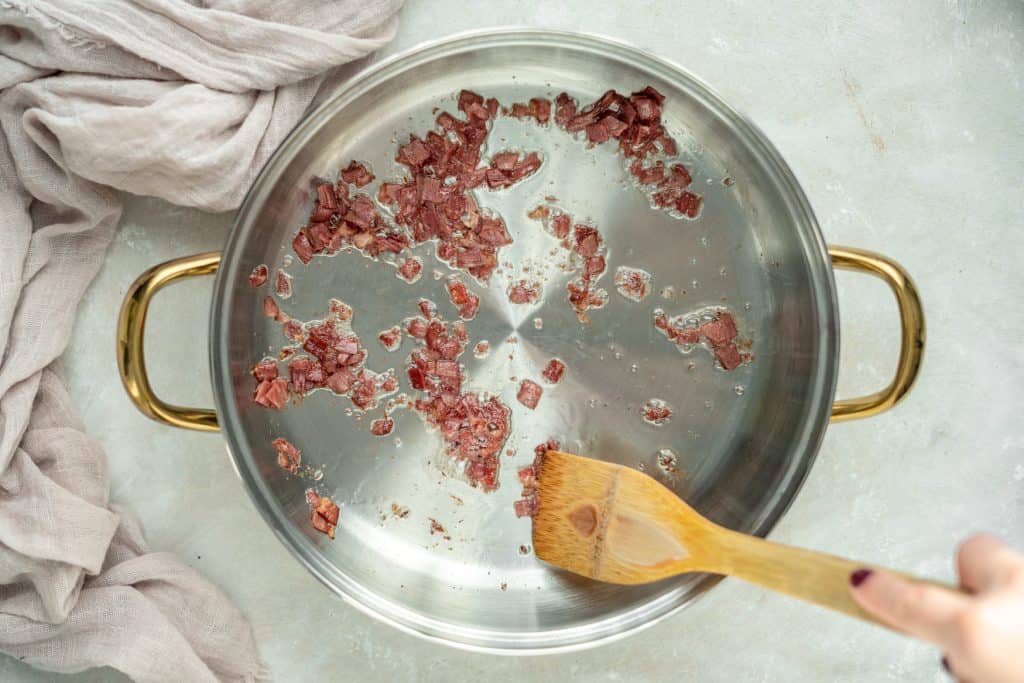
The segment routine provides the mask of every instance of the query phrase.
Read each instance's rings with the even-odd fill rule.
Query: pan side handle
[[[916,379],[922,360],[925,342],[925,325],[922,305],[912,279],[900,265],[877,253],[846,247],[833,246],[828,249],[833,267],[871,275],[884,281],[895,296],[899,311],[901,330],[901,344],[894,378],[885,388],[865,396],[837,401],[832,406],[831,421],[836,422],[873,416],[894,407],[908,392]]]
[[[177,280],[194,276],[215,274],[222,258],[219,252],[208,252],[165,262],[152,267],[139,276],[128,290],[122,304],[117,325],[117,359],[122,382],[131,400],[142,413],[158,422],[187,429],[211,432],[220,429],[215,410],[177,406],[164,402],[153,393],[147,374],[144,352],[144,333],[148,308],[153,295],[165,286]]]

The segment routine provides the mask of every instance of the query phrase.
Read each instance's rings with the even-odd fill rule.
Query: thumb
[[[851,574],[851,592],[857,603],[867,611],[899,630],[945,648],[954,641],[955,633],[954,625],[956,617],[968,605],[968,598],[952,591],[928,584],[909,581],[891,572],[875,569],[860,569]]]

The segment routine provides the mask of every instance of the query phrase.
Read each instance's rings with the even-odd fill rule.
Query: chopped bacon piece
[[[332,315],[336,316],[339,321],[350,321],[353,316],[353,309],[347,304],[337,299],[332,298],[329,302],[329,310]]]
[[[288,319],[283,324],[283,332],[287,338],[291,339],[291,340],[300,342],[304,341],[303,329],[301,324],[299,322]]]
[[[320,496],[312,491],[307,491],[306,496],[311,509],[311,522],[313,527],[333,539],[340,514],[340,508],[327,496]]]
[[[548,451],[558,451],[560,446],[558,441],[551,439],[546,442],[540,444],[534,448],[535,457],[532,464],[519,470],[517,474],[522,486],[521,499],[514,503],[514,508],[518,517],[533,516],[536,512],[538,504],[537,494],[543,459]]]
[[[563,239],[569,235],[571,220],[567,214],[558,214],[552,218],[551,224],[552,230],[556,237]]]
[[[373,181],[375,177],[367,168],[365,165],[359,162],[352,160],[347,168],[341,171],[341,178],[346,183],[352,184],[359,188],[363,187]]]
[[[651,398],[645,403],[642,409],[642,416],[645,421],[651,424],[658,426],[663,424],[668,421],[672,414],[672,409],[665,401],[655,398]]]
[[[350,399],[355,406],[361,410],[366,410],[376,405],[376,384],[370,376],[364,371],[357,380],[351,390]]]
[[[730,314],[722,312],[715,319],[702,325],[700,329],[701,333],[705,336],[713,347],[717,347],[731,342],[737,336],[738,332],[734,319]]]
[[[269,273],[268,267],[264,264],[260,264],[252,270],[248,278],[251,287],[256,288],[262,286],[267,281]]]
[[[355,381],[355,375],[345,367],[334,372],[327,378],[326,385],[332,392],[341,395],[347,394],[351,388]]]
[[[480,299],[469,291],[465,284],[455,278],[450,278],[446,284],[447,289],[451,302],[457,307],[460,317],[465,320],[470,320],[475,317],[480,303]]]
[[[543,371],[542,374],[545,379],[552,384],[556,384],[559,383],[566,369],[566,365],[561,361],[557,359],[551,359]]]
[[[273,298],[268,295],[263,299],[263,311],[265,316],[275,320],[280,321],[281,312],[277,304]]]
[[[273,440],[272,444],[277,452],[277,462],[278,466],[296,475],[301,461],[301,451],[284,438],[277,438]]]
[[[703,340],[724,370],[732,370],[750,359],[750,354],[739,351],[738,330],[734,317],[728,311],[718,310],[712,319],[696,327],[686,324],[680,316],[670,319],[660,310],[655,310],[654,326],[665,334],[667,338],[680,346],[691,346],[699,343]]]
[[[721,346],[714,349],[714,354],[716,358],[725,370],[730,371],[742,364],[743,358],[736,346],[730,344]]]
[[[618,292],[624,297],[632,301],[639,302],[646,298],[650,291],[650,284],[651,278],[650,274],[642,270],[625,266],[619,266],[616,271],[614,281]]]
[[[520,280],[509,288],[507,296],[510,303],[517,304],[526,304],[536,302],[540,297],[540,283],[536,282],[528,283],[524,280]]]
[[[256,364],[253,369],[252,374],[259,382],[276,379],[279,371],[277,362],[272,359],[266,359]]]
[[[397,274],[399,278],[411,284],[416,282],[419,278],[422,272],[422,261],[415,257],[408,257],[405,261],[400,264],[397,269]]]
[[[503,152],[492,156],[491,165],[492,168],[505,172],[511,171],[514,169],[519,158],[519,154],[515,152]]]
[[[688,187],[692,182],[692,177],[686,167],[679,163],[673,163],[669,169],[669,175],[663,179],[662,185],[669,187],[682,189]]]
[[[265,407],[279,410],[283,408],[287,402],[288,392],[287,388],[288,384],[288,380],[282,378],[260,381],[254,396],[254,402]]]
[[[653,184],[661,182],[665,178],[664,164],[661,160],[657,161],[651,166],[645,167],[642,161],[638,159],[631,164],[630,169],[631,174],[642,184]]]
[[[563,92],[556,97],[555,106],[556,104],[555,121],[557,125],[564,128],[571,119],[575,117],[577,105],[575,100],[570,97],[567,93]]]
[[[292,244],[293,250],[301,261],[305,264],[310,262],[314,253],[314,249],[309,238],[308,232],[304,229],[300,229],[293,240]]]
[[[371,422],[371,433],[375,436],[385,436],[391,433],[394,427],[394,420],[391,418],[386,416],[383,418],[376,419]]]
[[[538,205],[528,213],[528,218],[535,220],[539,220],[548,218],[550,211],[549,207],[542,205]]]
[[[283,299],[291,298],[292,292],[292,277],[279,268],[276,273],[275,288],[275,292]]]
[[[532,98],[529,102],[529,109],[530,113],[536,120],[539,124],[544,125],[548,123],[550,117],[551,105],[550,101],[542,98]]]
[[[611,139],[612,134],[603,122],[597,122],[586,125],[586,132],[588,140],[593,143],[599,144]]]
[[[676,210],[690,218],[695,218],[699,213],[702,201],[701,197],[685,190],[680,196],[676,204]]]
[[[378,339],[382,346],[388,351],[394,351],[398,349],[401,343],[401,328],[397,325],[387,330],[381,331],[378,335]]]
[[[517,517],[532,517],[537,511],[538,505],[536,497],[517,499],[513,504],[515,513]]]
[[[480,395],[461,392],[463,374],[458,360],[468,342],[468,331],[460,321],[449,325],[436,316],[433,307],[424,312],[428,319],[417,318],[427,327],[421,342],[424,347],[412,353],[407,371],[412,388],[426,393],[424,398],[416,400],[413,406],[428,424],[440,430],[449,456],[466,463],[465,474],[471,483],[488,491],[497,487],[498,457],[509,432],[509,409],[495,397],[486,398]],[[462,293],[456,292],[457,299]]]
[[[397,161],[414,169],[419,167],[430,158],[430,151],[424,142],[413,135],[409,143],[400,147],[398,152]]]
[[[517,395],[517,400],[523,405],[531,409],[535,409],[541,397],[543,390],[541,386],[531,380],[523,380],[520,385]]]

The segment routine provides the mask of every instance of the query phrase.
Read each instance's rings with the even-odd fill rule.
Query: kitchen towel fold
[[[320,93],[341,75],[339,67],[379,48],[394,36],[401,0],[0,0],[0,295],[0,650],[49,671],[72,672],[110,665],[139,681],[255,680],[265,675],[247,620],[219,590],[170,554],[150,552],[132,515],[110,504],[104,454],[77,418],[56,365],[69,340],[78,302],[97,271],[121,215],[120,190],[159,197],[177,204],[216,211],[235,208],[263,163]]]

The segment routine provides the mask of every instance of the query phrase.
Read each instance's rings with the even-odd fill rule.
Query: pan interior
[[[556,437],[566,450],[645,469],[704,514],[727,527],[764,535],[795,494],[818,445],[834,388],[836,340],[831,274],[816,224],[794,179],[762,137],[696,80],[633,49],[583,37],[525,32],[465,38],[418,51],[348,86],[300,125],[267,166],[241,209],[218,279],[211,330],[218,411],[237,467],[261,512],[287,545],[327,584],[359,605],[403,627],[465,646],[509,650],[557,648],[588,643],[629,631],[671,611],[710,585],[707,576],[691,575],[646,586],[622,587],[593,583],[547,568],[529,552],[531,522],[514,517],[512,504],[520,492],[515,470],[530,463],[536,443]],[[424,260],[424,277],[414,286],[398,280],[393,269],[353,253],[287,264],[292,236],[309,213],[311,177],[334,177],[352,159],[366,161],[380,180],[402,178],[403,168],[393,160],[397,143],[431,128],[436,108],[456,111],[454,95],[464,87],[507,104],[566,91],[586,103],[609,88],[630,93],[647,85],[665,93],[664,120],[705,203],[699,219],[689,222],[655,210],[632,183],[612,145],[593,148],[559,130],[503,118],[496,123],[486,149],[538,150],[546,160],[538,174],[503,191],[476,191],[478,202],[501,213],[515,242],[499,254],[512,265],[485,287],[463,277],[482,300],[480,314],[467,324],[471,340],[491,343],[487,358],[463,355],[469,387],[499,395],[512,410],[513,431],[503,456],[499,490],[488,495],[467,485],[444,457],[440,440],[411,410],[396,410],[393,435],[373,438],[366,418],[346,414],[349,399],[319,392],[278,413],[253,404],[251,366],[286,343],[279,326],[263,316],[260,303],[270,288],[250,289],[245,276],[259,263],[294,275],[294,294],[281,308],[298,320],[323,318],[331,296],[355,308],[353,326],[369,349],[368,368],[395,368],[408,392],[404,369],[411,341],[389,354],[376,341],[377,333],[414,314],[419,297],[432,298],[449,321],[457,317],[435,273],[450,274],[428,243],[413,250]],[[610,292],[607,307],[591,312],[592,325],[579,325],[566,299],[567,274],[551,268],[543,281],[543,297],[534,305],[510,305],[504,291],[510,275],[551,262],[558,243],[525,214],[549,194],[568,212],[599,227],[608,245],[608,269],[599,284]],[[710,306],[728,306],[753,344],[754,362],[724,373],[704,348],[683,354],[652,327],[652,309],[681,314]],[[291,440],[323,475],[316,487],[341,505],[341,520],[333,541],[311,529],[304,490],[314,484],[279,470],[270,441],[277,436]],[[535,379],[552,356],[569,366],[561,385],[546,388],[538,408],[531,412],[515,400],[519,379]],[[617,266],[639,267],[653,274],[653,293],[640,304],[621,297],[611,281]],[[658,428],[641,420],[640,407],[651,397],[668,401],[675,414]],[[657,462],[663,448],[676,453],[678,472],[664,472]],[[392,504],[410,511],[405,518],[392,514]],[[430,533],[433,518],[447,533]]]

